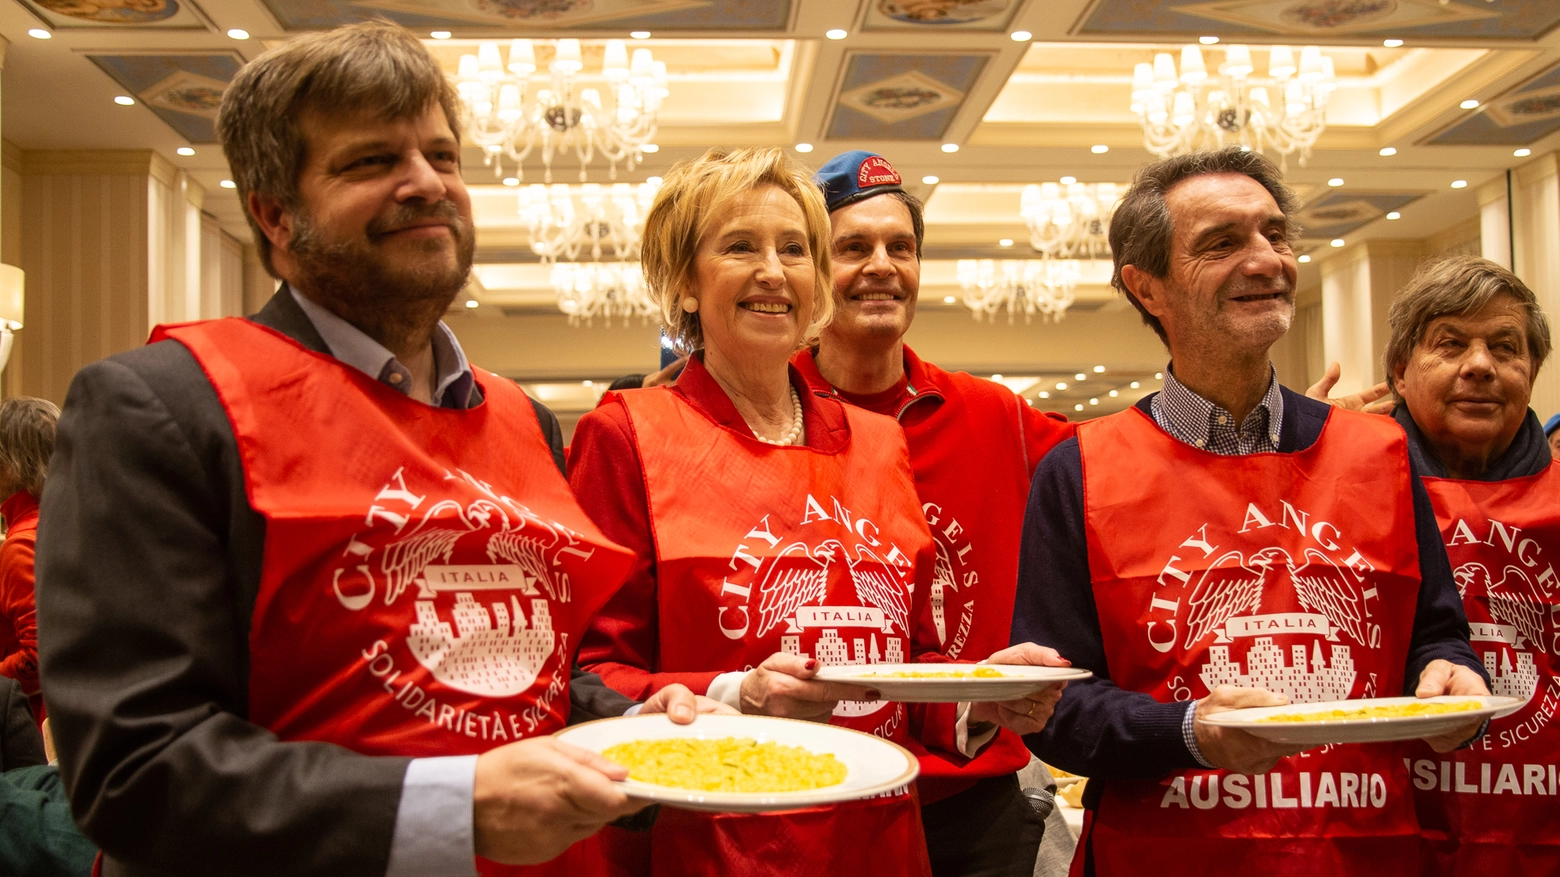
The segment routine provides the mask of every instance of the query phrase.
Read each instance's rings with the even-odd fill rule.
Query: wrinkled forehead
[[[1287,227],[1288,220],[1271,193],[1256,179],[1240,173],[1214,173],[1194,176],[1177,182],[1166,190],[1165,201],[1177,236],[1192,234],[1203,228],[1233,224],[1260,226],[1279,224]]]

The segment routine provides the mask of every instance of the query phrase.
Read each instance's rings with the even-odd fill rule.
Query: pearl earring
[[[691,314],[697,312],[699,307],[698,300],[691,295],[682,299],[681,306],[684,311]]]

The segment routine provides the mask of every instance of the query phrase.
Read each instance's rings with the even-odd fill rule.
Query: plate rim
[[[844,798],[839,796],[838,785],[791,792],[751,793],[737,792],[704,792],[631,780],[613,781],[613,785],[621,789],[631,798],[691,809],[722,812],[767,812],[845,802],[870,798],[913,783],[920,774],[919,758],[907,748],[893,741],[847,727],[779,716],[707,714],[725,719],[739,718],[792,723],[859,735],[898,752],[905,759],[905,769],[893,778],[853,792]],[[606,717],[568,726],[551,735],[571,745],[580,746],[564,737],[588,725],[639,719],[666,718],[664,713],[640,714],[632,716]]]
[[[1090,670],[1073,667],[1056,667],[1045,665],[973,663],[929,663],[902,662],[891,664],[852,664],[830,665],[819,668],[817,678],[823,678],[835,682],[848,682],[854,680],[870,680],[874,682],[886,682],[896,685],[959,684],[1010,684],[1024,682],[1048,682],[1074,681],[1090,678],[1094,675]],[[885,666],[926,666],[935,667],[948,666],[971,667],[983,666],[1002,667],[1018,667],[1052,671],[1056,675],[1044,676],[963,677],[948,678],[884,677],[849,676],[836,675],[837,671],[855,667],[867,668]]]
[[[1440,720],[1460,715],[1475,717],[1490,717],[1513,706],[1520,708],[1525,701],[1507,695],[1438,695],[1428,698],[1409,696],[1363,698],[1261,707],[1250,707],[1225,711],[1206,717],[1195,718],[1197,722],[1214,726],[1247,730],[1254,728],[1293,727],[1320,728],[1343,730],[1422,722],[1426,720]],[[1503,706],[1487,704],[1477,709],[1463,712],[1425,715],[1360,718],[1297,723],[1261,723],[1260,718],[1271,715],[1277,711],[1299,707],[1322,709],[1324,705],[1389,701],[1401,703],[1418,702],[1444,703],[1467,698],[1491,698],[1517,701]]]

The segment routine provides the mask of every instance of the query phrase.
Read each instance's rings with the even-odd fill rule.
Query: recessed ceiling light
[[[1061,177],[1059,181],[1061,185],[1072,185],[1077,182],[1077,178],[1069,175]]]
[[[1109,152],[1110,146],[1103,144],[1098,144],[1091,146],[1091,152],[1094,154],[1104,154]]]
[[[1119,397],[1119,390],[1114,390],[1109,391],[1108,395],[1113,398]]]
[[[1334,248],[1340,248],[1345,246],[1346,242],[1343,238],[1339,238],[1337,239],[1332,239],[1330,242],[1330,246]]]
[[[945,143],[940,146],[942,152],[947,153],[955,153],[959,151],[960,147],[957,143]]]
[[[1001,381],[1003,376],[1000,374],[991,374],[991,381]]]
[[[1310,254],[1303,254],[1298,257],[1297,261],[1300,263],[1308,263],[1312,260]]]
[[[192,156],[195,154],[195,150],[191,147],[180,147],[176,149],[176,153],[181,156]]]
[[[921,181],[924,185],[935,185],[940,182],[940,178],[935,175],[924,175]]]
[[[1163,380],[1163,372],[1155,372],[1155,380]]]
[[[28,30],[28,33],[31,37],[42,40],[46,40],[52,38],[52,33],[46,29],[40,28],[33,28]]]
[[[224,179],[219,182],[219,187],[226,189],[236,189],[236,183],[230,179]]]
[[[646,184],[653,186],[659,186],[663,181],[660,176],[651,176],[646,179]]]
[[[469,309],[474,309],[480,306],[478,301],[472,300],[467,300],[465,303],[465,307]],[[588,387],[589,382],[587,382]]]
[[[1516,149],[1512,154],[1516,157],[1526,157],[1531,155],[1531,149],[1525,147]]]
[[[1010,247],[1014,245],[1014,240],[1009,238],[1002,238],[1004,239],[999,239],[998,243],[1000,247]]]
[[[502,180],[503,185],[510,187],[515,187],[519,186],[521,181],[516,177],[507,177]]]
[[[1390,38],[1383,40],[1383,46],[1387,48],[1394,48],[1401,47],[1404,43],[1403,39]]]
[[[1343,178],[1335,178],[1328,179],[1327,184],[1330,187],[1340,187],[1344,185],[1344,181]]]
[[[1461,102],[1459,106],[1463,109],[1468,110],[1474,109],[1480,106],[1480,101],[1473,99],[1468,99]]]
[[[1217,36],[1199,36],[1199,42],[1204,45],[1214,45],[1220,42],[1220,38]]]
[[[1092,370],[1095,374],[1103,374],[1106,370],[1105,366],[1101,365],[1095,365]]]
[[[809,153],[813,151],[814,147],[811,143],[798,143],[795,147],[796,151],[800,153]]]
[[[952,305],[956,303],[957,301],[956,297],[951,295],[943,297],[943,303]]]
[[[1084,410],[1084,405],[1080,403],[1074,406],[1076,411],[1080,412]]]
[[[1033,36],[1031,32],[1023,30],[1011,32],[1010,37],[1013,41],[1020,42],[1026,42],[1032,39]]]
[[[1379,155],[1386,157],[1397,155],[1397,149],[1394,147],[1385,147],[1379,150]]]
[[[641,152],[646,153],[655,153],[659,151],[659,144],[647,143],[640,147]]]
[[[1096,406],[1099,404],[1099,400],[1096,396],[1095,398],[1089,398],[1089,404]]]
[[[1136,381],[1132,381],[1129,385],[1131,389],[1137,389],[1141,386],[1140,382]]]
[[[831,29],[824,35],[831,40],[843,40],[848,36],[848,32],[843,29]]]
[[[1465,188],[1468,184],[1466,180],[1459,179],[1452,182],[1451,184],[1451,188],[1458,189]]]
[[[651,36],[651,32],[647,31],[633,31],[629,33],[632,39],[640,40],[649,39]]]
[[[113,98],[115,103],[122,106],[130,106],[135,104],[134,98],[126,95],[118,95]]]
[[[1068,383],[1060,381],[1055,384],[1055,389],[1060,391],[1068,389]]]
[[[1039,391],[1037,395],[1039,398],[1046,399],[1050,397],[1050,391]]]
[[[589,388],[593,386],[594,382],[591,380],[582,380],[582,386]]]
[[[1087,375],[1083,373],[1076,373],[1075,376],[1075,380],[1080,381],[1084,381],[1087,379]]]
[[[446,40],[451,39],[453,35],[451,31],[433,31],[429,34],[433,39],[440,40]]]
[[[227,30],[226,35],[232,39],[237,40],[247,40],[250,36],[249,32],[243,29],[237,28]]]
[[[1390,221],[1394,221],[1401,218],[1401,213],[1397,211],[1392,211],[1386,214],[1385,218]]]

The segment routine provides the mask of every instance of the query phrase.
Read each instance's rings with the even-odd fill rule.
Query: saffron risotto
[[[768,793],[811,790],[840,784],[846,779],[847,767],[832,754],[812,752],[802,747],[759,741],[746,737],[725,737],[714,739],[673,738],[635,741],[614,745],[602,750],[603,757],[629,768],[631,779],[663,786],[712,792]]]
[[[1479,709],[1483,706],[1477,700],[1445,703],[1429,702],[1388,705],[1375,705],[1363,707],[1300,713],[1281,713],[1268,716],[1258,720],[1264,722],[1320,722],[1388,718],[1400,718],[1464,712]]]
[[[885,673],[866,673],[856,678],[900,678],[923,679],[957,679],[980,678],[1010,678],[1005,674],[991,667],[977,667],[970,671],[956,670],[934,671],[905,671]]]

